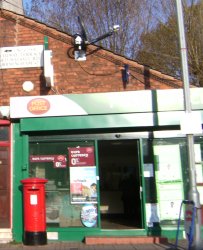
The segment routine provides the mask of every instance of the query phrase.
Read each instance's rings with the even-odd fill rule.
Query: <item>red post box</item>
[[[46,211],[45,204],[46,206],[45,197],[45,184],[48,180],[41,178],[28,178],[20,181],[23,185],[23,197],[24,219],[24,244],[27,245],[43,245],[47,244],[46,223]]]

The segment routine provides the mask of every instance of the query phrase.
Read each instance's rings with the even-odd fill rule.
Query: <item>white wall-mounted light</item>
[[[25,81],[22,86],[22,87],[24,91],[29,92],[33,90],[34,88],[34,84],[30,81]]]

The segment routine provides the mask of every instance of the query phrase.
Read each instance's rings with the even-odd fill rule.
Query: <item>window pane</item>
[[[93,148],[93,142],[31,142],[30,145],[30,164],[29,173],[30,177],[46,178],[48,181],[46,185],[46,216],[47,226],[52,227],[82,227],[86,226],[81,219],[81,215],[83,210],[86,205],[85,203],[73,202],[72,196],[70,194],[70,163],[68,160],[68,148],[85,147],[89,147]],[[97,204],[90,204],[91,200],[88,205],[92,205],[93,210],[97,212]],[[80,176],[80,167],[78,167],[78,176]],[[96,222],[91,225],[95,226],[98,223],[96,218]],[[92,178],[92,170],[89,177]],[[91,209],[88,211],[92,211]]]
[[[9,128],[6,126],[1,126],[0,129],[0,141],[8,141],[9,139]]]

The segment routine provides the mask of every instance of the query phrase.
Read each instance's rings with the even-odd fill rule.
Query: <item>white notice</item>
[[[38,203],[37,195],[30,195],[30,204],[33,205],[37,205]]]
[[[8,47],[4,47],[0,48],[0,69],[17,68],[21,68],[38,67],[42,67],[43,65],[43,52],[44,48],[43,45],[35,45],[31,46],[24,46]]]

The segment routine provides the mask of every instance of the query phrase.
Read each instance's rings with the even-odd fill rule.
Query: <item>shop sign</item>
[[[94,152],[94,148],[93,146],[89,146],[87,147],[69,147],[68,149],[68,153],[69,165],[70,167],[83,166],[95,166]]]
[[[30,158],[30,162],[34,163],[35,162],[53,162],[54,166],[54,168],[65,168],[66,166],[66,156],[64,155],[31,155]]]
[[[8,47],[4,47],[0,48],[0,69],[19,68],[41,67],[43,66],[43,52],[44,48],[43,45],[35,45],[31,46],[24,46]]]
[[[11,97],[10,100],[10,117],[14,118],[37,117],[52,117],[67,116],[86,115],[88,114],[81,105],[76,102],[72,100],[67,96],[67,97],[63,95],[52,95],[48,96],[33,96],[15,97]]]
[[[35,115],[40,115],[45,113],[49,111],[50,108],[50,104],[48,100],[44,98],[33,98],[35,99],[30,100],[27,105],[27,110],[31,113]]]
[[[88,227],[92,227],[96,226],[97,222],[97,207],[94,205],[90,204],[86,204],[82,207],[81,214],[81,220],[84,226]]]

